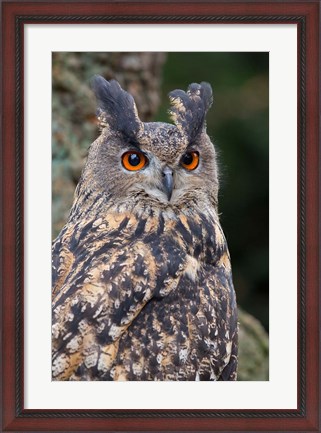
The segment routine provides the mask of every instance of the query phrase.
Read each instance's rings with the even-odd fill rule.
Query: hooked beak
[[[172,195],[173,189],[173,171],[167,166],[166,166],[163,171],[163,183],[167,196],[169,202],[170,200]]]

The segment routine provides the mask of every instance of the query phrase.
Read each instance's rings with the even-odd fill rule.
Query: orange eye
[[[138,151],[128,151],[122,155],[122,163],[125,169],[129,171],[136,171],[140,170],[145,167],[148,161],[145,155],[142,153]]]
[[[181,160],[181,163],[184,168],[188,170],[195,170],[197,167],[199,163],[199,153],[195,151],[191,151],[193,152],[188,152],[184,154]]]

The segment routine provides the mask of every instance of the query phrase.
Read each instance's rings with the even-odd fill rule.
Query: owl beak
[[[170,200],[172,195],[173,189],[173,172],[167,165],[163,170],[162,175],[163,173],[163,183],[167,196],[169,202]]]

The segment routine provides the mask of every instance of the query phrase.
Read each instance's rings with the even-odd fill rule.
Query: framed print
[[[2,323],[2,431],[320,431],[320,382],[319,227],[320,37],[320,5],[319,1],[223,2],[112,2],[11,1],[2,1],[2,165],[1,170],[2,264],[1,281]],[[247,190],[265,192],[265,208],[240,200],[240,208],[236,207],[239,192],[226,205],[237,216],[242,206],[250,217],[252,237],[258,240],[266,236],[267,250],[263,255],[257,249],[244,261],[257,277],[261,265],[266,269],[265,298],[249,298],[264,311],[263,326],[247,324],[265,335],[265,358],[257,361],[260,376],[241,375],[239,380],[133,380],[52,380],[51,371],[51,260],[52,231],[57,236],[65,218],[52,217],[52,194],[73,194],[74,184],[69,190],[62,180],[66,166],[71,179],[79,179],[79,165],[61,158],[59,169],[54,155],[72,154],[61,145],[60,126],[69,116],[73,124],[68,140],[76,146],[96,124],[86,73],[101,74],[94,58],[106,63],[106,53],[113,56],[114,66],[125,53],[132,54],[124,60],[129,70],[139,71],[145,79],[160,82],[156,70],[147,76],[148,54],[157,54],[157,62],[172,61],[179,87],[198,81],[208,81],[217,85],[217,117],[221,117],[227,140],[235,141],[241,148],[229,160],[235,171],[240,170],[242,153],[252,141],[256,150],[265,153],[265,160],[250,159],[244,169],[251,171],[246,184]],[[130,86],[143,114],[145,88]],[[253,362],[251,352],[244,351],[241,365]],[[242,279],[236,267],[236,280],[241,298]],[[244,83],[242,92],[235,94],[238,81]],[[201,65],[205,65],[204,79],[197,75]],[[247,237],[236,224],[234,234]],[[240,246],[239,257],[247,257],[245,247]],[[149,102],[156,101],[161,89],[151,86],[157,93]],[[113,78],[113,66],[109,64],[107,78]],[[261,231],[253,229],[260,219],[263,227]],[[71,75],[76,70],[77,84],[72,84]],[[223,142],[216,127],[218,146]],[[236,110],[241,120],[232,122]],[[240,310],[240,333],[244,331]],[[224,86],[228,96],[219,96]],[[258,276],[255,285],[263,284]],[[254,109],[262,113],[255,118]],[[242,182],[235,176],[233,183]]]

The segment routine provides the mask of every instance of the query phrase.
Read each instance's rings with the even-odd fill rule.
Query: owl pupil
[[[186,165],[190,165],[193,161],[193,155],[191,153],[186,153],[183,157],[182,159],[182,163]]]
[[[133,154],[130,154],[128,160],[130,164],[130,165],[135,166],[139,165],[141,161],[141,159],[139,155],[135,153],[131,153]]]

